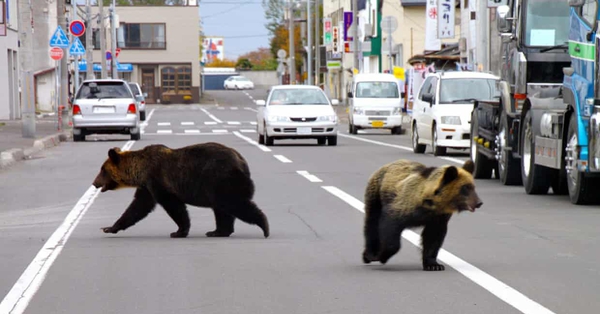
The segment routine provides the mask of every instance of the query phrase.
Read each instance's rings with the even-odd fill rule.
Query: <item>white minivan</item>
[[[390,129],[392,134],[401,134],[403,101],[404,96],[403,89],[399,81],[394,75],[385,73],[366,73],[355,75],[348,93],[349,107],[349,132],[356,135],[358,129]]]
[[[475,100],[490,100],[499,98],[500,93],[498,87],[499,77],[491,74],[479,72],[456,72],[431,73],[425,78],[413,102],[411,125],[411,138],[414,153],[424,153],[427,145],[431,145],[434,156],[445,155],[447,148],[462,149],[467,150],[470,146],[470,122]]]

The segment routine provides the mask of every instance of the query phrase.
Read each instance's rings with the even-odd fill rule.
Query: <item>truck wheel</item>
[[[527,194],[547,194],[548,190],[549,190],[552,176],[552,169],[539,165],[535,164],[535,136],[532,123],[532,112],[530,109],[527,113],[523,122],[524,127],[520,135],[523,149],[521,160],[521,171],[523,184]]]
[[[503,185],[520,185],[523,183],[519,167],[520,167],[519,160],[513,157],[512,153],[505,149],[508,143],[508,137],[509,131],[507,114],[501,113],[500,130],[496,136],[496,140],[498,167],[498,175]],[[519,144],[513,143],[514,146]]]
[[[600,182],[595,178],[590,178],[585,176],[585,173],[578,171],[576,162],[579,157],[579,153],[577,129],[577,118],[575,114],[572,114],[569,122],[568,131],[565,153],[565,166],[567,174],[567,182],[568,190],[571,202],[578,205],[597,203],[600,199],[599,193],[594,193],[592,187],[597,187]]]
[[[422,154],[424,153],[426,149],[426,145],[418,143],[418,138],[419,140],[418,133],[416,123],[412,123],[412,134],[411,138],[412,142],[413,152],[417,154]]]
[[[484,155],[478,151],[478,146],[475,140],[478,136],[478,125],[477,116],[475,111],[473,111],[471,120],[470,149],[470,157],[473,162],[475,166],[474,168],[473,177],[477,179],[490,179],[495,165],[495,161],[489,159]]]

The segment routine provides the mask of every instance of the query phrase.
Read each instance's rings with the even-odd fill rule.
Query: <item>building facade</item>
[[[0,1],[0,120],[10,120],[19,119],[21,116],[19,93],[19,70],[18,45],[18,33],[17,4],[17,0],[9,0],[5,1]]]
[[[117,6],[116,11],[118,16],[117,45],[120,51],[117,57],[118,69],[118,78],[138,83],[142,88],[143,92],[147,93],[146,102],[150,104],[155,103],[178,103],[189,102],[198,103],[200,96],[200,63],[198,59],[200,46],[198,31],[198,26],[200,21],[198,6],[194,1],[190,4],[178,6]],[[101,68],[102,54],[108,53],[100,49],[100,30],[98,26],[94,29],[93,52],[94,71],[96,78],[101,78]],[[106,36],[106,50],[110,51],[111,45],[111,33],[109,28],[105,30]],[[79,67],[81,78],[85,78],[88,63],[86,59]],[[105,64],[108,70],[106,75],[110,77],[110,68]],[[108,16],[108,9],[105,7],[105,16]],[[93,12],[98,12],[98,8],[94,7]],[[109,22],[105,23],[104,27],[110,26]],[[84,34],[81,41],[84,42]]]

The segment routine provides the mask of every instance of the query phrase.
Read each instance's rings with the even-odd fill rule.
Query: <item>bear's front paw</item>
[[[177,231],[170,234],[170,237],[173,238],[186,238],[188,236],[188,232]]]
[[[115,234],[119,231],[112,227],[105,227],[100,229],[105,233],[110,233]]]
[[[232,232],[226,232],[215,230],[213,231],[207,232],[206,235],[208,237],[228,237],[230,236]]]
[[[442,265],[436,262],[432,263],[424,264],[423,266],[423,270],[426,271],[444,271],[445,269],[446,268]]]
[[[365,251],[362,256],[363,262],[363,263],[368,264],[372,262],[378,261],[379,260],[377,256],[373,254],[369,253]]]

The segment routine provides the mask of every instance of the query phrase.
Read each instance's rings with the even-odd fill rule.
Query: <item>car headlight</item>
[[[270,122],[283,122],[288,121],[288,118],[284,116],[268,116],[268,119],[266,119]]]
[[[461,123],[460,117],[458,116],[442,116],[441,119],[441,123],[444,124],[460,125]]]
[[[394,115],[400,115],[402,112],[402,108],[400,107],[394,107],[391,114]]]
[[[320,121],[327,121],[336,122],[336,117],[337,119],[336,115],[330,115],[328,116],[319,116],[317,120]]]
[[[364,115],[364,110],[362,108],[358,107],[354,107],[353,113],[359,115]]]

